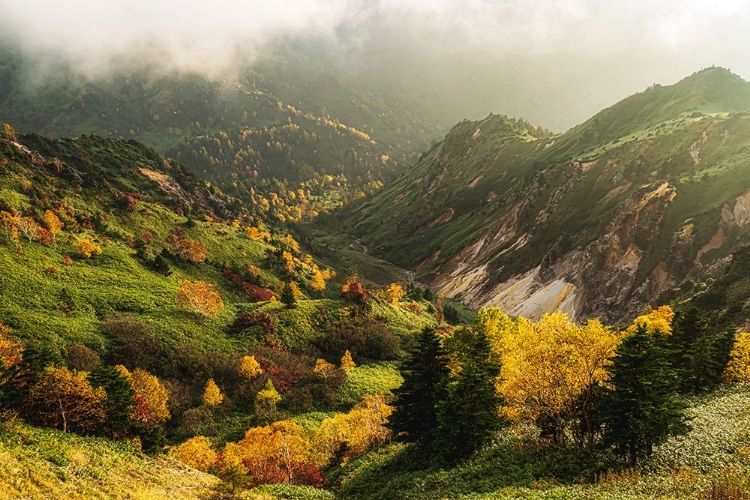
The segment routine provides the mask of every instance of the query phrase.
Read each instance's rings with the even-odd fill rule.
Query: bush
[[[376,360],[389,360],[396,359],[400,349],[400,340],[390,328],[384,323],[368,317],[360,317],[353,319],[345,319],[326,327],[324,333],[313,342],[324,354],[327,360],[337,363],[348,349],[355,358],[362,358]]]
[[[148,325],[135,317],[127,315],[118,315],[107,319],[103,322],[101,327],[104,334],[112,340],[112,346],[108,356],[112,364],[116,365],[120,364],[130,368],[142,368],[152,371],[159,371],[162,366],[163,349],[159,338],[149,332]]]
[[[69,347],[66,352],[65,358],[67,366],[72,369],[80,371],[90,371],[99,364],[101,360],[99,355],[92,349],[82,344],[76,344]]]

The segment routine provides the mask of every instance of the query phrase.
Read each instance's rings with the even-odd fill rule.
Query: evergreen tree
[[[297,301],[291,283],[286,283],[283,288],[280,295],[280,301],[288,308],[295,308]]]
[[[30,389],[35,385],[39,377],[47,366],[60,366],[64,364],[59,350],[48,347],[37,342],[26,344],[23,350],[21,361],[15,366],[2,396],[5,401],[0,401],[0,406],[6,406],[19,409],[27,397]]]
[[[498,414],[502,399],[496,392],[496,380],[500,372],[500,364],[492,358],[490,344],[486,335],[481,330],[473,334],[472,344],[469,348],[459,374],[448,386],[447,397],[438,403],[438,426],[434,448],[444,459],[451,461],[467,457],[485,445],[506,422]]]
[[[605,425],[604,441],[608,445],[612,445],[621,456],[627,457],[631,465],[636,465],[638,458],[652,454],[653,446],[663,442],[670,435],[684,434],[688,429],[684,412],[685,406],[674,397],[679,386],[676,372],[669,362],[666,335],[657,332],[649,333],[641,324],[635,333],[625,338],[617,349],[613,365],[607,368],[611,375],[610,381],[614,387],[607,395],[603,404],[602,419]]]
[[[389,419],[389,425],[397,439],[429,445],[434,439],[438,425],[437,406],[447,396],[446,387],[449,372],[446,354],[435,331],[426,327],[420,334],[416,348],[409,359],[405,362],[403,370],[404,382],[396,392],[396,399],[393,404],[394,410]]]
[[[165,276],[170,276],[172,272],[171,268],[167,259],[168,252],[166,250],[162,250],[162,252],[158,254],[150,261],[148,261],[148,265],[152,270]]]
[[[132,424],[130,419],[133,409],[135,392],[126,378],[114,367],[102,363],[92,370],[88,379],[93,387],[103,387],[107,395],[105,402],[106,419],[103,428],[104,433],[115,438],[126,434],[130,431]]]
[[[699,309],[692,307],[684,311],[677,313],[673,322],[673,332],[670,343],[672,350],[670,357],[680,379],[680,391],[696,393],[711,388],[720,383],[723,370],[726,363],[726,340],[723,335],[712,335],[707,321]]]

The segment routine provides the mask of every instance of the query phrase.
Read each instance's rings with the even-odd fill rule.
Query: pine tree
[[[502,400],[496,391],[496,380],[500,372],[500,365],[492,359],[490,343],[482,331],[473,332],[473,340],[460,371],[454,381],[449,384],[446,398],[438,403],[438,426],[434,448],[445,460],[450,461],[468,457],[487,443],[507,422],[498,415]]]
[[[608,445],[612,445],[621,456],[627,457],[631,465],[635,465],[640,458],[651,454],[654,446],[666,440],[668,436],[683,434],[688,430],[684,411],[686,407],[674,397],[679,386],[675,371],[669,363],[666,336],[658,332],[648,333],[646,327],[642,325],[634,333],[625,338],[617,349],[613,365],[607,368],[611,375],[610,383],[615,387],[607,395],[603,404],[602,417],[605,427],[604,441]]]
[[[291,283],[285,283],[280,295],[280,301],[288,308],[295,308],[297,300],[294,293],[294,289],[292,288]]]
[[[673,331],[670,344],[673,351],[670,357],[681,381],[680,389],[684,392],[697,393],[715,386],[721,382],[721,375],[728,360],[729,343],[725,333],[713,334],[706,319],[699,309],[692,307],[684,311],[677,313],[673,322]]]
[[[397,439],[429,445],[434,439],[438,424],[437,407],[447,396],[446,387],[449,372],[447,356],[434,329],[425,328],[420,335],[416,350],[405,363],[403,371],[404,381],[402,385],[396,392],[396,399],[393,405],[394,411],[389,420],[389,425]]]
[[[105,433],[115,438],[128,433],[132,425],[130,418],[133,410],[135,392],[126,378],[116,369],[111,365],[100,364],[89,374],[89,381],[93,387],[103,387],[107,396],[104,403],[106,415],[106,419],[102,428]]]

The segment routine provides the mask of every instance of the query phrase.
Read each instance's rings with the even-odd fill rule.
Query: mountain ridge
[[[750,180],[745,143],[750,137],[750,84],[724,70],[710,67],[668,87],[655,87],[622,101],[568,132],[552,137],[509,141],[491,125],[508,119],[494,116],[480,122],[463,122],[398,180],[367,201],[349,208],[344,215],[345,225],[369,247],[402,266],[415,268],[419,278],[449,296],[460,298],[473,306],[499,306],[511,313],[536,316],[559,307],[581,319],[598,315],[612,322],[636,315],[645,305],[655,303],[661,294],[693,273],[701,274],[747,239],[744,220],[721,215],[744,205]],[[716,102],[704,99],[728,83],[736,90]],[[644,98],[653,103],[644,116],[634,120],[626,111],[638,111]],[[425,213],[417,216],[407,207],[416,203]],[[590,132],[595,128],[604,131],[598,137]],[[433,179],[429,190],[424,179]]]

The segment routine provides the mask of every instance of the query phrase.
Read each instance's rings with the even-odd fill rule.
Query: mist
[[[395,99],[416,99],[439,120],[447,124],[466,117],[475,118],[494,112],[518,116],[555,130],[564,130],[614,102],[653,83],[670,84],[701,68],[714,65],[727,67],[749,80],[750,2],[733,0],[719,2],[704,0],[633,0],[627,3],[596,0],[434,0],[429,2],[406,0],[287,0],[280,2],[229,0],[172,2],[164,0],[70,0],[65,2],[0,0],[0,40],[36,63],[35,70],[43,74],[50,61],[65,64],[75,72],[89,79],[106,78],[132,64],[150,65],[163,71],[198,73],[210,78],[224,78],[242,66],[274,53],[274,45],[287,40],[314,40],[317,54],[335,61],[340,72],[375,91]]]

